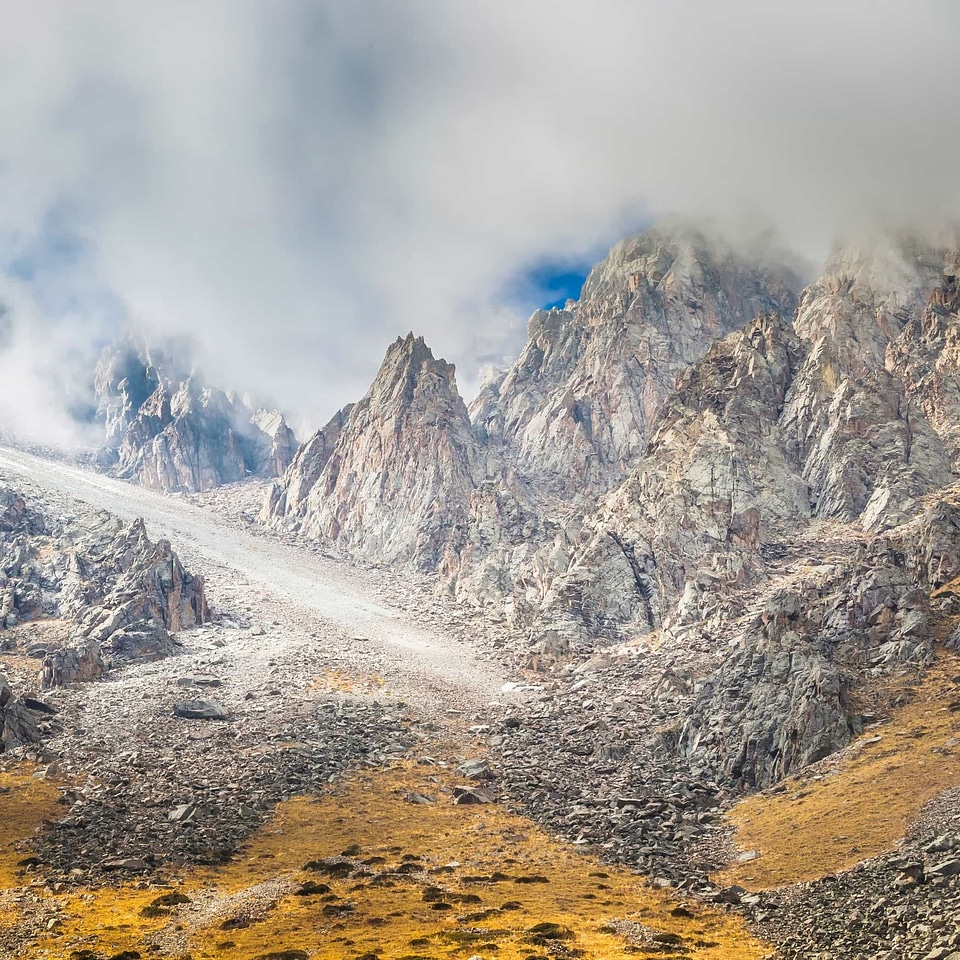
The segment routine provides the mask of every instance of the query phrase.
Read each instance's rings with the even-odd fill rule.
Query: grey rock
[[[494,771],[487,760],[480,758],[467,760],[457,768],[456,772],[461,776],[473,781],[491,780],[495,779]]]
[[[483,474],[482,455],[464,404],[456,390],[454,367],[435,358],[422,339],[410,335],[392,344],[367,395],[342,417],[342,423],[318,434],[299,452],[290,470],[268,496],[266,511],[268,518],[292,520],[304,534],[331,541],[344,548],[389,564],[410,562],[423,569],[440,570],[459,544],[458,531],[466,528],[473,491]]]
[[[4,676],[0,675],[0,752],[7,751],[37,743],[41,740],[41,735],[33,715],[22,699],[15,694]]]
[[[197,700],[183,701],[174,704],[173,711],[175,716],[186,719],[200,719],[224,721],[230,719],[230,713],[216,701]]]
[[[195,803],[185,803],[177,806],[167,814],[167,820],[176,823],[186,823],[192,820],[197,811],[197,807]]]
[[[495,795],[493,791],[487,788],[472,786],[457,785],[452,788],[454,803],[459,805],[490,804],[495,802]]]
[[[223,682],[221,678],[211,674],[197,673],[178,678],[177,685],[185,687],[194,686],[198,686],[214,688],[221,686]]]
[[[150,660],[168,656],[178,649],[172,633],[206,622],[210,617],[202,578],[187,572],[167,541],[151,542],[141,519],[97,544],[95,560],[78,560],[86,575],[74,599],[75,635],[69,644],[44,658],[42,675],[44,686],[57,686],[96,679],[105,673],[110,663]]]
[[[109,872],[125,872],[140,873],[145,872],[148,868],[148,864],[143,860],[136,858],[125,858],[123,859],[109,859],[105,860],[100,864],[103,870]]]
[[[951,858],[939,862],[928,868],[927,875],[932,878],[947,878],[960,875],[960,858]]]

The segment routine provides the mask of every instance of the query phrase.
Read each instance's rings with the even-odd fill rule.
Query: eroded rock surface
[[[44,687],[100,678],[113,664],[159,658],[177,651],[175,633],[210,620],[202,578],[187,572],[167,541],[151,542],[141,520],[126,526],[108,515],[91,513],[81,517],[54,515],[41,500],[0,484],[3,532],[0,541],[0,585],[3,591],[2,629],[10,631],[21,625],[39,624],[43,629],[40,638],[26,641],[25,654],[37,661]],[[0,636],[5,651],[16,652],[28,631]]]

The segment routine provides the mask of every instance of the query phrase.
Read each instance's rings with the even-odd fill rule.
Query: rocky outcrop
[[[0,486],[0,629],[7,629],[14,626],[23,619],[40,613],[43,605],[42,588],[28,576],[24,575],[26,570],[30,570],[36,554],[32,544],[33,538],[46,534],[47,530],[43,517],[32,507],[20,493],[8,487]]]
[[[751,787],[767,787],[794,770],[834,753],[862,731],[862,720],[854,693],[866,678],[907,666],[918,669],[935,661],[936,618],[931,599],[939,588],[960,575],[960,507],[943,501],[929,507],[920,518],[896,531],[868,542],[849,561],[808,567],[787,587],[769,591],[763,610],[747,626],[734,649],[702,689],[687,718],[680,744],[693,761],[710,766],[720,779]],[[950,597],[935,600],[942,609]]]
[[[59,638],[28,646],[26,654],[43,659],[41,674],[45,687],[98,678],[114,664],[158,658],[176,652],[175,634],[210,619],[202,578],[187,572],[167,541],[151,542],[141,520],[125,526],[105,514],[85,521],[53,516],[43,504],[8,487],[0,486],[3,532],[0,542],[0,627],[8,629],[24,622],[47,621],[61,625]]]
[[[185,492],[203,491],[253,475],[277,476],[290,465],[297,441],[281,414],[263,409],[253,410],[238,398],[205,385],[200,378],[162,353],[127,341],[105,351],[96,370],[95,385],[98,401],[98,416],[105,426],[106,445],[97,458],[101,464],[119,476],[158,490]]]
[[[82,585],[75,588],[70,606],[76,626],[73,639],[63,648],[48,655],[43,662],[43,684],[50,686],[95,679],[114,665],[125,661],[158,659],[176,652],[177,644],[172,634],[206,622],[209,618],[202,578],[187,573],[167,541],[151,542],[147,536],[142,520],[138,520],[104,544],[90,544],[81,563],[86,567]]]
[[[817,518],[851,521],[870,531],[888,530],[918,514],[923,498],[953,482],[948,418],[913,396],[925,381],[915,367],[912,381],[896,372],[908,369],[901,361],[882,366],[888,356],[929,356],[929,344],[913,344],[918,330],[944,329],[950,324],[951,256],[931,246],[905,242],[837,252],[823,278],[805,293],[795,318],[763,316],[719,343],[677,378],[676,391],[663,402],[644,454],[622,484],[600,500],[596,511],[562,547],[540,550],[540,602],[525,612],[529,623],[545,617],[552,626],[588,636],[622,637],[699,620],[726,603],[732,613],[738,606],[737,594],[768,575],[768,560],[782,553],[791,536]],[[936,388],[936,396],[949,398],[946,381]]]
[[[955,468],[960,450],[960,280],[960,262],[948,256],[946,268],[939,283],[933,290],[924,311],[911,315],[896,338],[886,346],[885,367],[903,383],[906,399],[922,410],[927,421],[944,441]]]
[[[287,424],[285,418],[279,411],[260,408],[253,415],[252,422],[258,429],[262,436],[260,452],[254,472],[264,476],[282,476],[291,464],[299,446],[295,433]],[[262,446],[268,439],[269,447]]]
[[[332,453],[353,406],[352,403],[341,410],[320,430],[294,452],[281,480],[270,485],[260,518],[268,522],[276,518],[291,517],[295,523],[301,512],[301,506],[315,486]]]
[[[5,678],[0,674],[0,753],[39,742],[41,735],[33,714],[21,698],[17,697]]]

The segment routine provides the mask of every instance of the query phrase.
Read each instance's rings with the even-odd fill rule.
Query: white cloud
[[[86,243],[67,276],[43,275],[42,283],[84,288],[71,313],[33,292],[40,307],[17,311],[17,322],[91,342],[104,326],[94,279],[146,327],[196,335],[212,377],[227,386],[264,391],[316,421],[363,391],[390,339],[413,328],[458,366],[461,383],[473,383],[480,362],[516,348],[525,305],[502,302],[514,274],[545,259],[581,261],[646,217],[660,212],[769,217],[807,251],[819,251],[833,233],[880,219],[928,221],[960,214],[958,17],[952,4],[936,0],[779,3],[768,0],[596,0],[486,0],[482,3],[252,0],[127,4],[89,0],[0,1],[0,254],[44,235],[51,209],[67,209],[70,230]]]

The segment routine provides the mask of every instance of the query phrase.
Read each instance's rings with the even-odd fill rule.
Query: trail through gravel
[[[204,574],[213,606],[230,613],[245,612],[255,621],[269,626],[264,642],[286,647],[290,633],[335,645],[345,673],[355,676],[381,676],[395,691],[428,712],[480,709],[500,695],[505,678],[497,664],[478,655],[479,650],[451,635],[416,624],[378,595],[373,574],[334,560],[325,559],[304,548],[260,536],[177,497],[160,494],[71,465],[50,461],[12,448],[0,447],[0,471],[28,479],[47,492],[77,499],[128,520],[143,517],[151,538],[168,538],[188,566]]]

